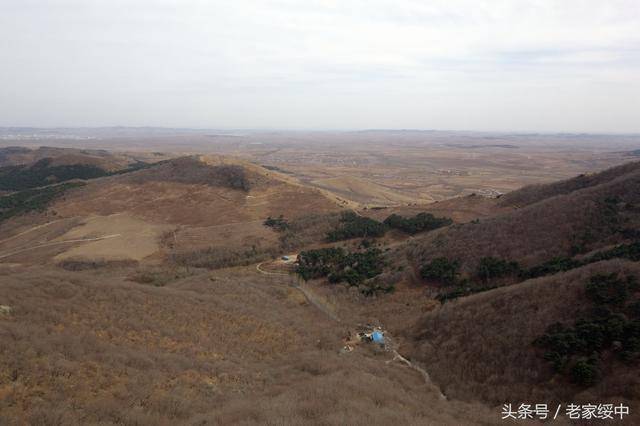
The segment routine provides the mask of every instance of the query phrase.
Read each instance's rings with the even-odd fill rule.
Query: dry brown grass
[[[54,204],[53,208],[63,217],[73,216],[106,215],[126,212],[152,223],[165,223],[203,227],[264,220],[269,216],[276,217],[283,214],[289,219],[312,213],[326,213],[339,210],[338,206],[317,190],[275,179],[266,170],[261,174],[253,168],[242,168],[244,177],[249,183],[248,190],[229,184],[227,172],[220,172],[219,167],[242,167],[237,165],[211,166],[191,158],[178,159],[141,171],[92,181],[80,192],[76,191],[65,200]]]
[[[71,258],[102,259],[129,259],[140,261],[160,250],[159,243],[160,235],[171,227],[166,225],[150,223],[127,214],[115,214],[108,216],[92,216],[83,218],[83,223],[51,242],[79,239],[78,240],[95,237],[101,237],[107,235],[112,235],[117,237],[96,241],[90,241],[69,249],[54,258],[59,261]]]
[[[631,162],[605,170],[601,172],[587,175],[583,174],[573,178],[548,184],[542,184],[532,185],[510,192],[500,199],[500,204],[504,206],[523,206],[531,204],[559,195],[564,195],[578,190],[605,184],[627,174],[640,170],[640,162]]]
[[[336,228],[339,223],[341,214],[336,212],[335,213],[321,214],[314,213],[304,216],[299,217],[288,222],[288,228],[281,232],[279,236],[280,245],[284,251],[292,250],[310,246],[310,245],[324,243],[328,232]]]
[[[442,256],[460,260],[467,273],[475,267],[481,257],[492,256],[518,261],[528,266],[548,260],[553,257],[570,255],[574,245],[582,245],[586,251],[621,242],[625,239],[617,230],[621,228],[638,228],[640,221],[638,206],[640,202],[640,169],[635,170],[599,185],[589,187],[566,194],[548,198],[520,209],[483,219],[478,223],[461,224],[438,230],[417,238],[409,245],[409,256],[419,264],[431,258]],[[608,214],[608,209],[614,206],[617,211],[615,215]]]
[[[414,216],[422,212],[427,212],[439,217],[449,217],[456,223],[465,223],[474,220],[494,216],[497,214],[510,211],[512,208],[499,205],[498,199],[486,197],[478,195],[470,195],[463,197],[459,197],[441,201],[425,204],[415,204],[403,206],[380,208],[370,208],[361,212],[364,215],[382,221],[390,215],[395,214],[403,216]]]
[[[325,189],[347,199],[362,203],[369,203],[383,205],[395,205],[401,203],[409,203],[415,201],[414,197],[404,195],[400,192],[392,188],[388,188],[366,179],[350,176],[342,176],[326,179],[322,179],[311,182],[314,186]]]
[[[390,356],[366,352],[338,355],[344,329],[313,307],[289,296],[290,290],[280,277],[265,277],[250,269],[225,270],[180,279],[160,288],[126,282],[105,270],[72,273],[33,267],[1,274],[0,301],[14,310],[0,319],[0,423],[10,425],[27,423],[62,425],[91,424],[159,425],[178,424],[408,424],[491,424],[498,418],[500,411],[463,403],[441,401],[426,388],[419,375],[404,366],[384,363]]]
[[[0,239],[0,255],[17,252],[5,260],[14,263],[39,264],[69,258],[91,260],[108,259],[131,259],[158,263],[168,254],[182,258],[201,258],[194,265],[214,264],[218,267],[257,261],[312,241],[318,241],[322,221],[314,220],[311,216],[322,218],[340,210],[337,204],[316,189],[308,188],[256,165],[225,159],[201,161],[193,156],[176,159],[136,172],[91,181],[83,191],[72,191],[53,205],[49,211],[35,217],[19,218],[2,224],[1,230],[10,240]],[[261,224],[268,217],[282,215],[297,225],[296,235],[288,233],[286,239]],[[106,236],[113,236],[99,241],[56,244],[63,241]],[[246,188],[233,182],[238,179],[248,182]],[[49,225],[33,229],[33,224],[53,223]],[[303,227],[299,219],[312,226]]]
[[[122,260],[98,259],[87,260],[83,258],[69,258],[57,263],[58,266],[67,271],[75,271],[92,270],[106,268],[112,269],[115,268],[128,268],[137,266],[138,262],[130,259]]]
[[[40,160],[47,158],[52,160],[50,165],[57,166],[79,164],[95,166],[107,171],[112,171],[126,168],[128,164],[132,162],[132,158],[122,154],[118,154],[101,150],[92,150],[68,148],[46,147],[40,147],[35,149],[21,148],[0,148],[0,166],[19,165],[30,165]]]
[[[381,279],[398,282],[395,294],[366,298],[353,289],[314,281],[305,286],[315,299],[342,320],[339,324],[290,286],[290,277],[259,274],[253,266],[204,271],[196,267],[219,268],[230,264],[256,262],[289,249],[317,244],[337,218],[337,204],[317,191],[253,165],[243,169],[241,180],[249,182],[248,189],[234,184],[238,169],[215,169],[221,165],[241,165],[211,158],[184,174],[196,159],[183,159],[132,175],[95,180],[53,206],[61,217],[125,213],[147,223],[172,225],[163,237],[152,236],[174,260],[183,260],[184,268],[158,264],[132,267],[127,263],[72,261],[67,269],[42,266],[21,267],[16,258],[0,268],[0,304],[11,306],[11,313],[0,317],[0,424],[9,424],[339,424],[499,424],[500,409],[485,406],[506,402],[566,400],[598,402],[640,399],[637,378],[624,369],[614,370],[603,383],[583,394],[554,377],[529,344],[551,321],[571,319],[583,306],[582,283],[593,272],[624,270],[639,274],[638,264],[616,261],[594,264],[570,272],[470,296],[439,307],[417,283],[399,242],[393,242],[386,256],[392,263]],[[457,225],[412,239],[409,254],[418,262],[437,254],[461,258],[468,269],[482,256],[495,255],[528,263],[565,253],[577,232],[599,228],[599,201],[612,195],[618,196],[629,224],[636,225],[639,179],[637,170],[562,195],[563,190],[542,191],[524,198],[539,201],[517,211],[478,196],[430,205],[425,211],[456,214],[459,223],[481,216],[481,223]],[[343,337],[358,323],[383,323],[413,360],[422,363],[452,401],[442,401],[415,371],[390,361],[390,354],[370,349],[339,355]],[[59,227],[18,237],[20,245],[65,234],[78,223],[61,221]],[[262,226],[259,221],[282,214],[291,222],[290,232],[279,234]],[[18,219],[6,228],[11,236],[27,229],[27,219]],[[31,253],[24,262],[41,263],[58,253]],[[601,232],[596,244],[615,243],[617,236]]]

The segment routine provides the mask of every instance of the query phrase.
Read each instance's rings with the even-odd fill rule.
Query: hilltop
[[[234,254],[239,258],[249,249],[257,257],[277,254],[280,244],[277,233],[262,224],[267,217],[285,215],[290,221],[312,214],[323,216],[340,210],[340,206],[317,189],[307,188],[277,173],[243,161],[226,158],[193,156],[170,159],[140,168],[90,179],[43,204],[28,219],[22,215],[0,224],[9,238],[0,241],[0,253],[7,261],[18,262],[27,261],[33,256],[40,262],[45,259],[60,261],[65,259],[159,261],[169,255],[203,257],[201,252],[224,242],[227,257]],[[98,238],[98,240],[64,244],[58,242]],[[23,249],[36,245],[43,246],[43,236],[48,245],[28,250]],[[29,232],[34,224],[41,227]],[[38,192],[31,197],[41,197]]]
[[[102,150],[84,150],[68,148],[40,147],[36,149],[31,149],[19,147],[0,148],[0,193],[20,191],[55,184],[78,179],[85,180],[124,173],[146,167],[156,161],[162,160],[163,156],[132,155],[121,153],[113,153]]]
[[[637,207],[640,200],[640,163],[635,162],[588,177],[580,177],[556,184],[527,187],[500,198],[498,205],[511,210],[493,216],[462,224],[425,235],[407,247],[408,256],[419,263],[434,257],[444,257],[460,260],[462,272],[471,272],[482,257],[492,256],[518,262],[528,267],[559,257],[573,256],[624,242],[634,235],[640,224],[640,217]]]
[[[94,166],[106,171],[113,171],[125,168],[136,160],[132,155],[116,153],[110,151],[95,149],[84,149],[51,147],[43,146],[33,149],[17,146],[0,148],[0,167],[13,166],[31,166],[42,160],[49,160],[50,166],[58,166],[81,165]],[[138,155],[138,157],[147,157],[142,155]]]

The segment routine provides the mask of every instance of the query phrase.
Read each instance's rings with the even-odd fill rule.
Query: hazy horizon
[[[340,129],[330,128],[308,128],[304,129],[269,127],[258,128],[222,127],[213,128],[199,127],[172,127],[140,125],[136,126],[129,126],[117,125],[91,126],[38,126],[30,125],[18,126],[4,125],[0,126],[0,130],[5,131],[9,129],[25,131],[31,129],[39,131],[55,130],[82,130],[86,131],[99,130],[113,130],[117,129],[128,130],[141,130],[180,131],[192,133],[217,131],[215,132],[238,132],[259,133],[263,132],[300,133],[339,133],[394,132],[457,133],[466,133],[491,134],[510,134],[522,136],[532,134],[539,134],[545,136],[561,135],[618,136],[639,136],[640,132],[592,132],[570,131],[540,131],[529,129],[518,130],[502,129],[488,129],[484,130],[470,129],[463,130],[457,129],[413,128],[344,128]]]
[[[72,0],[57,4],[39,0],[9,1],[0,6],[0,53],[4,59],[0,72],[0,127],[155,127],[192,129],[321,131],[398,130],[620,134],[640,134],[640,7],[636,1],[618,0],[604,2],[584,0],[519,2],[454,0],[424,3],[417,1],[312,1],[301,4],[291,1],[157,1],[145,0],[104,2]]]

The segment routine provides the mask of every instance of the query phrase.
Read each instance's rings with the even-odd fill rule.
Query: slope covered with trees
[[[584,266],[567,272],[531,280],[515,285],[493,289],[445,303],[426,314],[405,335],[412,358],[422,363],[449,398],[468,400],[482,399],[493,404],[515,401],[537,400],[578,403],[593,400],[614,400],[638,405],[640,398],[640,383],[637,358],[638,338],[637,300],[639,296],[635,282],[640,275],[640,264],[630,261],[610,260]],[[616,297],[616,287],[624,296],[620,301],[608,299],[612,293]]]
[[[18,191],[76,179],[80,179],[84,180],[107,176],[108,172],[96,166],[80,164],[59,166],[50,166],[51,159],[43,159],[31,166],[9,166],[0,168],[0,190],[11,191]]]
[[[69,189],[79,187],[85,185],[81,182],[69,182],[64,184],[26,190],[3,196],[0,196],[0,222],[16,216],[32,212],[37,212],[45,210],[51,202],[62,195]]]
[[[531,185],[506,194],[500,199],[500,204],[507,206],[523,206],[532,204],[555,196],[568,194],[575,191],[608,183],[631,172],[638,170],[640,166],[640,162],[631,162],[596,173],[590,174],[584,174],[565,180],[548,184]]]

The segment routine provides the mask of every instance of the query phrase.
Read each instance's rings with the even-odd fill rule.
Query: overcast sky
[[[384,128],[613,132],[640,132],[640,0],[340,0],[336,1],[162,0],[0,0],[0,124],[4,126],[94,126],[113,125],[223,128],[340,129]]]

